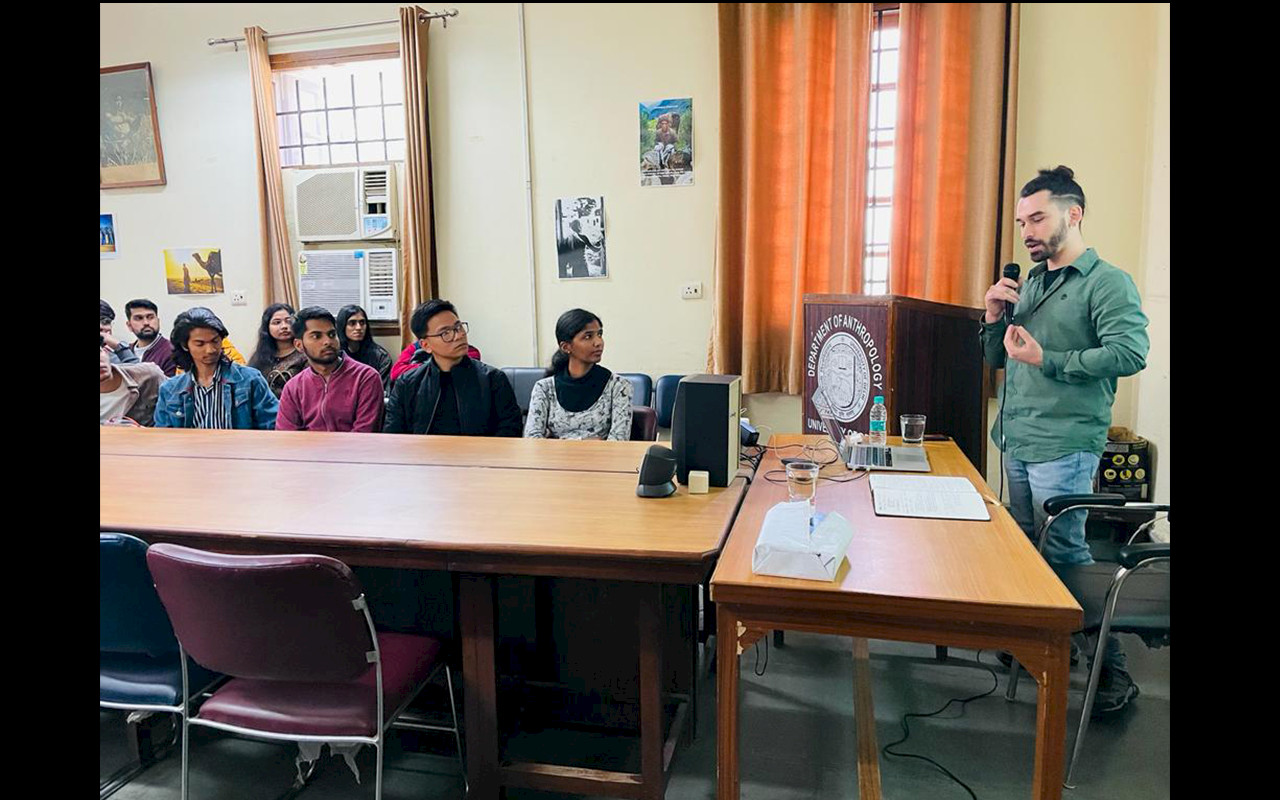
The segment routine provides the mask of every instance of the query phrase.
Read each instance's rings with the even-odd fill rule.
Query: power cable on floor
[[[988,671],[993,679],[993,687],[984,693],[965,698],[954,698],[947,701],[941,708],[928,714],[911,712],[903,715],[901,722],[903,733],[902,738],[883,747],[881,751],[885,756],[916,759],[928,762],[964,789],[973,800],[977,800],[977,796],[971,788],[938,762],[926,756],[913,753],[895,752],[890,749],[907,741],[910,735],[907,719],[911,717],[924,718],[934,717],[946,710],[953,703],[960,703],[962,713],[965,705],[969,702],[991,696],[999,686],[998,676],[993,669],[981,661],[981,649],[976,654],[976,662]]]

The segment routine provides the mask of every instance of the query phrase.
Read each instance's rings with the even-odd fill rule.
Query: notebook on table
[[[985,521],[991,518],[984,499],[971,482],[961,477],[877,475],[870,475],[870,484],[875,513],[881,516],[890,516]]]

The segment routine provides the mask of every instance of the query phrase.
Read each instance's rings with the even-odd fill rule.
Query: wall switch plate
[[[230,292],[231,298],[231,305],[236,306],[246,306],[246,301],[245,292],[241,290]]]
[[[703,295],[701,282],[692,282],[681,285],[681,295],[682,299],[700,299]]]

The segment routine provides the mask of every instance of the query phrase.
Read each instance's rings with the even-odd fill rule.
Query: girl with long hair
[[[526,438],[594,439],[629,440],[632,420],[632,383],[600,365],[604,347],[602,323],[598,316],[584,309],[571,309],[560,316],[556,326],[557,349],[546,376],[534,385],[524,432]]]
[[[306,355],[295,348],[293,342],[292,322],[295,309],[287,303],[273,303],[264,310],[258,331],[257,346],[249,361],[249,366],[258,369],[266,379],[274,395],[278,398],[289,379],[307,367]]]

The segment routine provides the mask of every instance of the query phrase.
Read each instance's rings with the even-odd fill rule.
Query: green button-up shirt
[[[1002,400],[1006,451],[1010,457],[1029,462],[1043,462],[1081,451],[1100,455],[1104,449],[1118,377],[1132,375],[1143,369],[1149,348],[1148,325],[1136,287],[1130,275],[1099,258],[1091,247],[1072,263],[1061,268],[1064,274],[1050,287],[1054,275],[1043,262],[1032,268],[1020,290],[1014,318],[1043,348],[1043,363],[1040,368],[1008,358],[1002,341],[1008,324],[1003,319],[988,325],[983,319],[980,334],[987,363],[1007,370]],[[997,446],[1002,445],[999,414],[990,433]]]

